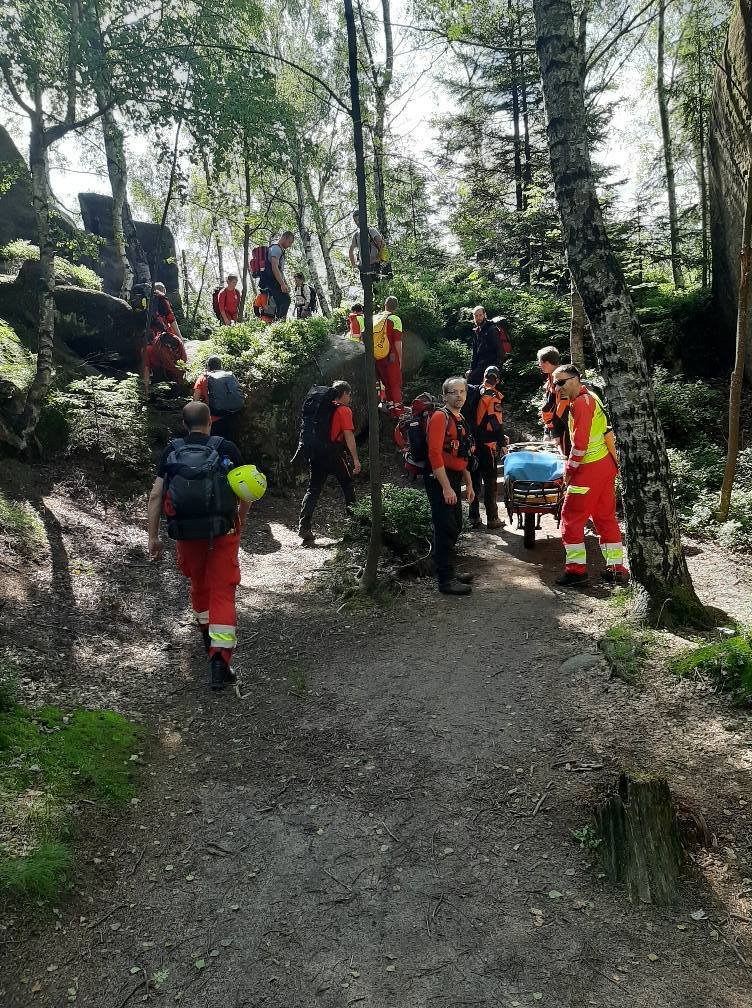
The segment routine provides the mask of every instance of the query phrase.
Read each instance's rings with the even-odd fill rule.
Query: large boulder
[[[36,219],[33,209],[31,179],[26,162],[7,131],[0,125],[0,247],[18,238],[28,240],[34,244],[38,243]],[[53,228],[67,238],[75,236],[77,232],[75,224],[57,207],[53,214]]]
[[[85,229],[103,240],[98,261],[93,261],[89,264],[102,278],[105,291],[111,294],[119,293],[119,266],[113,246],[112,211],[113,197],[92,193],[81,193],[78,197]],[[152,278],[165,284],[167,295],[179,320],[183,322],[175,241],[170,229],[164,227],[160,250],[157,256],[156,275]],[[159,235],[159,225],[149,222],[134,221],[134,225],[145,256],[149,272],[154,261]]]
[[[730,85],[724,65],[719,66],[715,77],[709,131],[709,179],[713,268],[713,291],[716,308],[716,320],[727,357],[731,357],[735,342],[740,266],[740,253],[745,201],[745,177],[748,155],[747,131],[749,122],[738,114],[746,96],[747,108],[752,107],[752,81],[749,76],[745,51],[745,28],[742,14],[738,4],[729,26],[727,55],[731,81]],[[752,377],[752,338],[747,333],[747,375]]]
[[[367,429],[367,396],[363,346],[344,336],[332,336],[328,347],[313,364],[299,372],[294,381],[283,386],[258,383],[247,389],[247,406],[239,418],[235,435],[242,447],[244,455],[258,465],[279,484],[288,484],[293,476],[289,464],[298,444],[301,408],[304,397],[312,385],[328,385],[338,379],[347,381],[353,387],[353,408],[357,434]],[[403,342],[404,350],[403,373],[408,380],[419,368],[425,356],[426,348],[421,338],[414,334],[405,332]]]

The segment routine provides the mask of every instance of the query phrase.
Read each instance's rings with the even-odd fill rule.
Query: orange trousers
[[[190,581],[190,592],[193,611],[199,624],[208,627],[212,647],[230,650],[235,647],[237,622],[235,603],[236,586],[241,582],[238,555],[240,537],[235,531],[212,540],[186,540],[176,542],[177,567]]]

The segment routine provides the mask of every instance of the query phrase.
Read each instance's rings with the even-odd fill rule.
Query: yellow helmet
[[[247,502],[259,500],[265,493],[267,486],[267,480],[265,475],[257,469],[255,465],[250,464],[234,468],[227,473],[228,482],[235,495]]]

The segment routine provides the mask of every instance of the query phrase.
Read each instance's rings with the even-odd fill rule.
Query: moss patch
[[[74,860],[69,844],[78,801],[84,799],[109,807],[128,801],[135,794],[131,759],[141,739],[141,730],[113,712],[80,710],[67,714],[58,708],[28,709],[14,702],[7,686],[0,693],[0,891],[51,899],[66,883]]]
[[[45,533],[43,524],[35,512],[27,504],[11,500],[0,489],[0,528],[2,532],[2,537],[14,551],[24,553],[28,555],[37,553],[45,537]]]
[[[21,343],[18,336],[8,323],[0,318],[0,381],[8,381],[20,392],[25,392],[31,382],[35,372],[35,358]]]
[[[54,267],[56,280],[61,283],[98,291],[102,291],[102,280],[97,274],[87,267],[70,261],[59,256],[55,256]],[[0,261],[18,269],[25,260],[39,261],[40,256],[38,246],[22,239],[17,239],[0,248]]]
[[[655,636],[650,630],[636,622],[625,620],[611,626],[600,640],[598,646],[607,659],[613,675],[633,684],[642,669],[649,646],[655,641]]]

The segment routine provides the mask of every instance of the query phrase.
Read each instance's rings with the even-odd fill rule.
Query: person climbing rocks
[[[163,282],[154,282],[149,319],[149,325],[153,337],[158,336],[163,332],[169,332],[176,336],[182,341],[182,336],[173,309],[166,295],[166,288]]]
[[[147,506],[150,557],[156,561],[161,555],[160,520],[164,514],[167,519],[169,536],[176,540],[176,567],[189,579],[192,608],[208,655],[211,689],[218,690],[237,679],[231,666],[232,654],[237,642],[235,596],[240,577],[238,554],[240,536],[250,505],[234,496],[227,480],[227,471],[242,464],[239,449],[232,441],[211,436],[210,408],[203,402],[191,401],[183,408],[183,422],[187,432],[185,437],[170,441],[161,457]]]
[[[478,385],[482,384],[485,370],[490,365],[500,368],[503,359],[499,327],[487,317],[485,307],[478,305],[473,310],[474,325],[470,342],[472,355],[469,369],[465,376],[469,384]]]
[[[550,345],[540,349],[537,353],[537,360],[539,369],[545,377],[544,386],[544,400],[540,410],[541,418],[546,435],[556,441],[564,455],[568,457],[571,446],[569,436],[568,421],[569,413],[568,400],[562,398],[554,386],[553,373],[561,363],[560,353],[556,347]]]
[[[143,376],[145,395],[149,396],[151,383],[164,382],[174,384],[180,389],[185,383],[185,370],[184,366],[187,362],[187,353],[181,337],[175,335],[166,329],[154,337],[144,350],[143,361]]]
[[[566,554],[564,575],[555,582],[563,587],[576,587],[586,584],[588,580],[584,529],[588,519],[592,518],[606,564],[601,578],[612,583],[628,580],[630,574],[624,564],[624,555],[620,528],[616,516],[615,480],[618,468],[605,410],[599,396],[582,384],[579,370],[573,364],[558,366],[553,373],[553,384],[564,400],[568,401],[571,448],[565,467],[566,493],[561,517],[562,539]]]
[[[478,464],[472,476],[475,498],[469,508],[469,520],[472,527],[477,528],[484,527],[480,515],[480,498],[482,493],[486,517],[486,525],[490,530],[504,527],[504,522],[499,518],[497,496],[497,458],[504,445],[503,413],[502,409],[503,395],[499,388],[500,373],[498,367],[491,365],[485,369],[483,385],[479,387],[468,387],[468,395],[462,412],[474,437]],[[472,415],[468,415],[468,403],[471,408]]]
[[[217,298],[217,305],[223,324],[228,325],[233,325],[238,321],[238,317],[241,295],[237,288],[238,280],[238,276],[234,274],[229,274],[226,279],[226,285],[219,294]]]
[[[234,435],[235,419],[245,405],[245,397],[234,374],[223,369],[221,357],[212,354],[206,361],[204,372],[195,380],[193,391],[193,400],[204,402],[209,406],[211,414],[211,434],[230,438]]]
[[[368,230],[369,236],[369,271],[376,282],[382,276],[383,268],[389,264],[381,260],[387,253],[387,248],[385,240],[381,234],[376,228],[369,226]],[[360,268],[360,216],[358,210],[353,210],[352,217],[355,229],[352,235],[348,255],[351,266],[356,270]]]
[[[314,512],[322,490],[329,476],[334,476],[342,489],[346,510],[356,501],[353,477],[361,472],[354,431],[354,422],[351,408],[352,388],[346,381],[335,381],[331,387],[314,387],[304,400],[300,444],[309,466],[309,483],[302,502],[299,520],[298,533],[304,544],[312,544],[315,539],[311,525]]]
[[[403,354],[402,345],[403,327],[401,319],[398,314],[398,302],[396,297],[391,296],[386,298],[384,315],[374,318],[374,332],[379,324],[383,324],[385,328],[385,335],[388,342],[388,352],[384,358],[375,360],[378,377],[384,388],[384,401],[391,416],[398,418],[404,413],[402,398],[402,360]]]
[[[306,282],[303,274],[298,272],[293,275],[294,285],[293,293],[294,315],[295,319],[306,319],[311,317],[315,308],[316,302],[316,295],[315,288],[310,284]]]
[[[467,393],[467,381],[461,377],[450,377],[443,384],[442,391],[444,406],[434,411],[428,422],[427,433],[428,459],[431,472],[423,477],[431,510],[433,530],[433,566],[440,593],[454,595],[467,595],[471,593],[472,575],[457,572],[455,568],[454,550],[462,528],[462,508],[461,495],[463,482],[466,488],[468,503],[472,506],[475,497],[468,463],[472,448],[472,439],[461,412]]]
[[[354,303],[351,307],[348,318],[350,337],[355,341],[362,341],[365,326],[364,307],[361,303]]]
[[[290,290],[284,275],[286,251],[291,247],[295,238],[293,231],[285,230],[281,235],[278,242],[274,242],[269,245],[266,260],[266,264],[262,273],[259,284],[261,291],[268,294],[274,302],[276,320],[286,320],[291,303]]]

